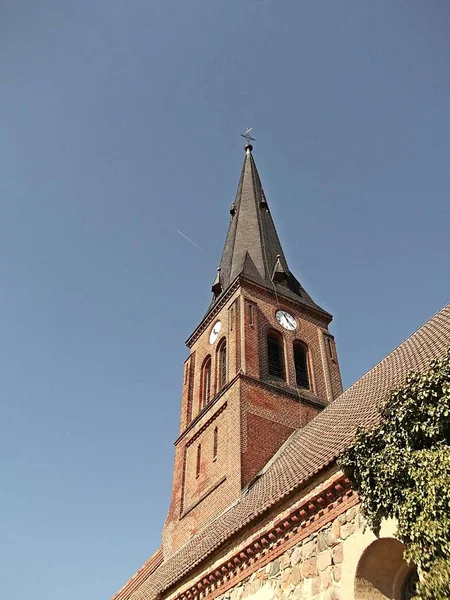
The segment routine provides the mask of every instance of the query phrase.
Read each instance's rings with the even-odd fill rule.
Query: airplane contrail
[[[199,246],[192,240],[179,230],[176,231],[189,242],[197,248],[202,251],[205,251]]]

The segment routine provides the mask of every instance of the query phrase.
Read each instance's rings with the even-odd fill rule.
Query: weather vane
[[[250,142],[255,140],[252,136],[251,138],[250,132],[252,131],[253,127],[249,127],[251,128],[247,128],[245,134],[239,134],[246,139],[248,145],[250,145]]]

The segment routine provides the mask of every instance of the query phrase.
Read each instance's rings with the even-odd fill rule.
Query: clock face
[[[278,310],[275,315],[278,322],[281,326],[287,330],[292,331],[297,328],[297,323],[295,318],[291,314],[286,311],[282,310]]]
[[[217,338],[221,329],[221,322],[219,321],[217,321],[214,325],[211,331],[209,339],[210,344],[213,344]]]

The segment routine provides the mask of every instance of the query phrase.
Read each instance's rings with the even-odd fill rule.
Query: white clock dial
[[[287,330],[292,331],[297,328],[297,323],[295,318],[291,314],[286,311],[278,310],[275,315],[278,322],[281,326]]]
[[[211,331],[209,339],[210,344],[213,344],[217,338],[221,329],[221,322],[219,321],[217,321],[214,325]]]

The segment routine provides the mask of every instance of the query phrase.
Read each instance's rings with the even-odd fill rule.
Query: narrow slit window
[[[225,386],[227,379],[227,363],[226,340],[221,345],[219,351],[219,389],[221,389]]]
[[[335,360],[335,358],[333,342],[332,338],[326,336],[326,339],[328,350],[329,355],[332,360]]]
[[[201,445],[200,443],[197,447],[196,467],[196,477],[198,478],[200,474],[201,460]]]
[[[310,385],[309,386],[308,368],[307,351],[306,347],[300,342],[294,342],[294,361],[296,377],[296,382],[298,386],[304,388],[309,389]]]
[[[253,326],[253,305],[249,304],[248,307],[248,315],[249,325]]]
[[[284,379],[284,374],[283,355],[282,346],[280,341],[278,337],[274,334],[269,334],[267,337],[267,347],[268,367],[268,371],[269,375],[278,378]]]
[[[214,431],[213,448],[213,460],[215,460],[217,459],[218,447],[218,427],[215,427]]]

